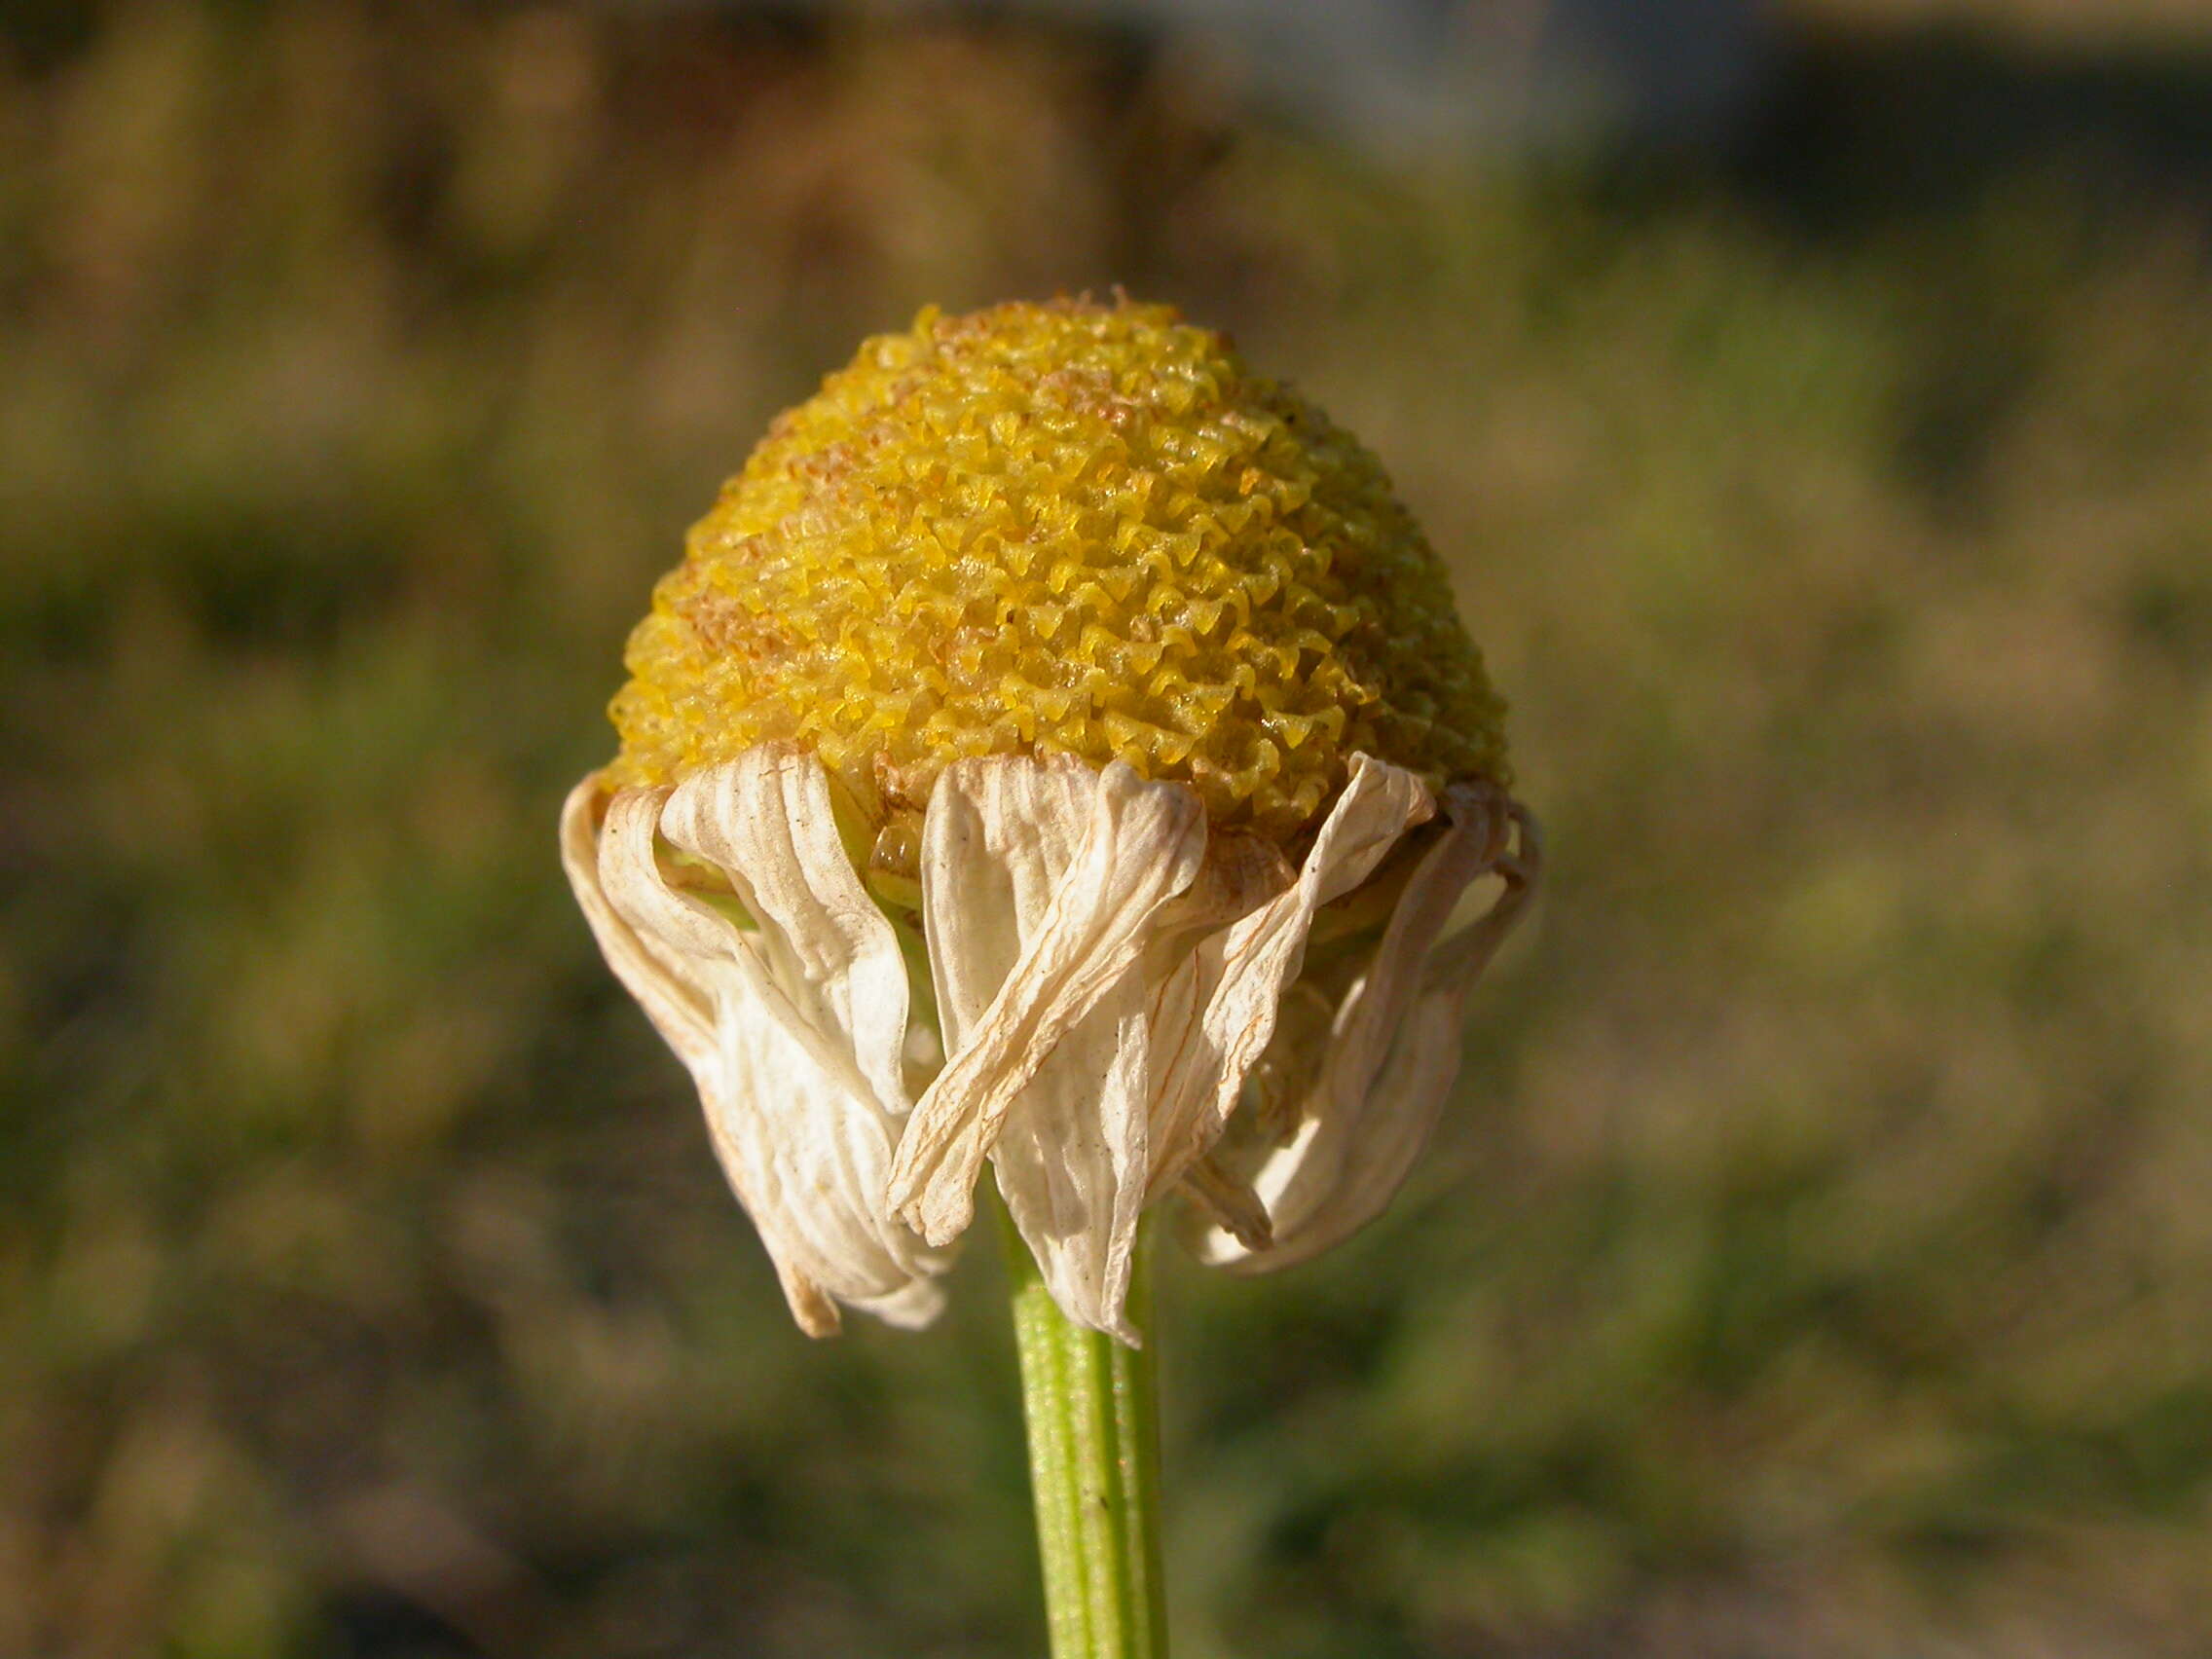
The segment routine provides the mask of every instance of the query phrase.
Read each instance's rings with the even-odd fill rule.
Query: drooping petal
[[[1446,793],[1449,827],[1416,866],[1370,962],[1338,1010],[1326,1057],[1300,1109],[1293,1136],[1236,1171],[1267,1213],[1265,1243],[1217,1224],[1205,1227],[1195,1245],[1202,1260],[1245,1271],[1269,1270],[1304,1261],[1350,1235],[1381,1212],[1401,1185],[1425,1143],[1457,1069],[1465,996],[1523,910],[1536,873],[1538,851],[1530,823],[1520,815],[1521,855],[1503,857],[1511,810],[1498,791],[1462,785]],[[1502,876],[1505,890],[1484,917],[1439,949],[1436,941],[1461,891],[1487,871]]]
[[[1096,773],[1076,762],[997,756],[956,762],[939,779],[925,819],[921,863],[925,924],[948,1060],[908,1120],[892,1177],[891,1202],[927,1239],[947,1240],[968,1226],[979,1168],[1020,1111],[1022,1144],[1000,1169],[1010,1206],[1051,1283],[1055,1272],[1098,1289],[1062,1298],[1072,1315],[1085,1306],[1119,1323],[1116,1274],[1123,1275],[1147,1180],[1142,1000],[1111,1001],[1161,929],[1174,926],[1173,902],[1193,884],[1204,858],[1207,821],[1196,793],[1183,785],[1149,783],[1119,761]]]
[[[748,940],[773,986],[791,1000],[798,1033],[822,1064],[885,1112],[902,1117],[910,1106],[901,1063],[907,1039],[909,986],[895,932],[867,891],[838,834],[828,773],[818,760],[788,744],[757,746],[727,765],[704,770],[674,789],[661,814],[660,830],[669,843],[722,869],[758,931]]]
[[[690,1070],[710,1062],[715,1051],[712,999],[706,988],[683,977],[681,958],[656,949],[619,915],[608,900],[600,880],[599,813],[602,793],[596,777],[588,777],[570,791],[561,813],[560,837],[564,869],[605,959],[670,1047]],[[648,792],[628,792],[629,797],[652,811]]]
[[[590,859],[590,796],[571,796],[563,848],[577,894],[610,962],[692,1073],[725,1174],[761,1234],[801,1328],[820,1336],[837,1328],[835,1298],[903,1324],[927,1322],[940,1299],[933,1278],[946,1264],[885,1211],[880,1198],[906,1101],[901,1075],[907,988],[891,926],[873,907],[838,837],[823,768],[793,751],[762,747],[668,791],[624,791],[610,799]],[[696,860],[696,875],[664,867],[657,839]]]
[[[1024,940],[1040,929],[1066,872],[1079,856],[1089,826],[1096,775],[1073,758],[955,761],[940,778],[929,801],[920,855],[925,902],[925,927],[943,1043],[948,1054],[961,1051],[1020,960]]]
[[[949,1055],[963,1052],[1022,958],[1023,944],[1041,930],[1056,894],[1082,857],[1099,782],[1088,767],[1069,761],[979,761],[957,765],[939,783],[925,826],[925,905],[943,1047]],[[1062,1307],[1088,1307],[1103,1327],[1110,1301],[1117,1324],[1127,1282],[1127,1254],[1109,1264],[1109,1235],[1118,1232],[1116,1167],[1142,1161],[1141,1139],[1133,1156],[1128,1146],[1132,1089],[1119,1011],[1100,1009],[1080,1021],[1039,1065],[999,1126],[997,1143],[977,1143],[960,1189],[971,1190],[983,1154],[998,1147],[1009,1208]],[[902,1164],[921,1155],[915,1136],[929,1134],[932,1121],[919,1107],[901,1150]],[[924,1106],[933,1114],[947,1096],[924,1093]]]
[[[564,867],[605,958],[695,1080],[706,1113],[711,1141],[740,1202],[761,1233],[795,1321],[811,1336],[833,1334],[839,1324],[835,1305],[772,1235],[753,1162],[729,1137],[716,987],[697,973],[694,954],[661,943],[662,927],[692,930],[695,918],[677,905],[642,932],[611,903],[602,878],[602,867],[618,860],[633,863],[639,844],[650,862],[652,830],[667,792],[628,791],[606,802],[607,827],[594,828],[601,801],[597,780],[589,777],[569,793],[561,819]],[[658,877],[622,871],[616,884],[635,888],[641,903],[653,903]],[[712,941],[702,930],[690,942]]]
[[[1349,778],[1290,888],[1202,940],[1175,966],[1154,996],[1152,1025],[1155,1059],[1151,1185],[1156,1196],[1169,1188],[1219,1136],[1249,1073],[1272,1038],[1282,992],[1299,975],[1315,911],[1363,883],[1411,828],[1433,815],[1429,789],[1418,775],[1360,754],[1353,756]]]
[[[820,1065],[787,1017],[745,983],[732,998],[721,1025],[724,1047],[723,1086],[701,1094],[715,1142],[738,1191],[756,1195],[750,1208],[773,1256],[791,1263],[835,1299],[877,1311],[897,1323],[923,1324],[935,1316],[942,1298],[933,1275],[945,1264],[881,1210],[880,1196],[896,1129],[860,1102],[840,1078]]]
[[[991,1156],[999,1190],[1053,1298],[1070,1318],[1136,1346],[1140,1337],[1125,1314],[1139,1218],[1146,1202],[1148,1054],[1143,987],[1131,977],[1121,981],[1054,1046],[1008,1110]]]

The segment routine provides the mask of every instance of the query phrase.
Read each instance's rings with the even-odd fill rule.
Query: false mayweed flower
[[[1500,704],[1455,611],[1444,570],[1368,452],[1287,387],[1249,372],[1221,337],[1126,301],[1010,305],[872,340],[808,402],[780,417],[658,587],[611,710],[621,752],[569,796],[562,828],[567,871],[606,956],[695,1079],[719,1156],[808,1333],[834,1332],[841,1303],[909,1326],[928,1321],[985,1161],[1051,1294],[1071,1321],[1136,1342],[1126,1307],[1140,1214],[1171,1195],[1188,1200],[1190,1240],[1205,1262],[1258,1270],[1307,1259],[1374,1218],[1415,1162],[1456,1072],[1464,994],[1522,908],[1537,872],[1532,826],[1509,795]],[[1476,883],[1486,907],[1454,935],[1454,907]]]

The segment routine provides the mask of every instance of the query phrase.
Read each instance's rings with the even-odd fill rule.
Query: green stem
[[[1010,1221],[1005,1228],[1052,1659],[1166,1659],[1158,1515],[1158,1440],[1152,1349],[1132,1349],[1101,1333],[1074,1324],[1061,1312]],[[1129,1303],[1131,1320],[1150,1337],[1148,1254],[1140,1248]]]

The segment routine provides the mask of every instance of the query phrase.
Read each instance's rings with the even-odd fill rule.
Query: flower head
[[[563,822],[566,865],[606,955],[695,1077],[721,1158],[809,1331],[833,1330],[840,1301],[904,1323],[927,1319],[985,1160],[1055,1296],[1073,1318],[1133,1340],[1122,1309],[1139,1213],[1169,1192],[1191,1199],[1201,1258],[1259,1268],[1304,1258],[1370,1220],[1406,1175],[1456,1070],[1462,995],[1518,912],[1534,875],[1532,831],[1507,794],[1500,705],[1453,608],[1444,570],[1367,452],[1309,405],[1162,307],[1006,306],[874,340],[812,400],[781,418],[691,538],[630,644],[615,762],[573,792]],[[1442,940],[1458,896],[1486,874],[1503,882],[1479,921]]]

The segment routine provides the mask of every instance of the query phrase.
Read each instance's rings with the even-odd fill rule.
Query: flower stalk
[[[1008,1257],[1047,1609],[1051,1659],[1165,1659],[1166,1645],[1159,1526],[1159,1456],[1154,1357],[1151,1347],[1136,1348],[1070,1320],[1060,1309],[1024,1243],[999,1205]],[[1129,1295],[1129,1316],[1140,1329],[1150,1329],[1150,1274],[1141,1249]]]

